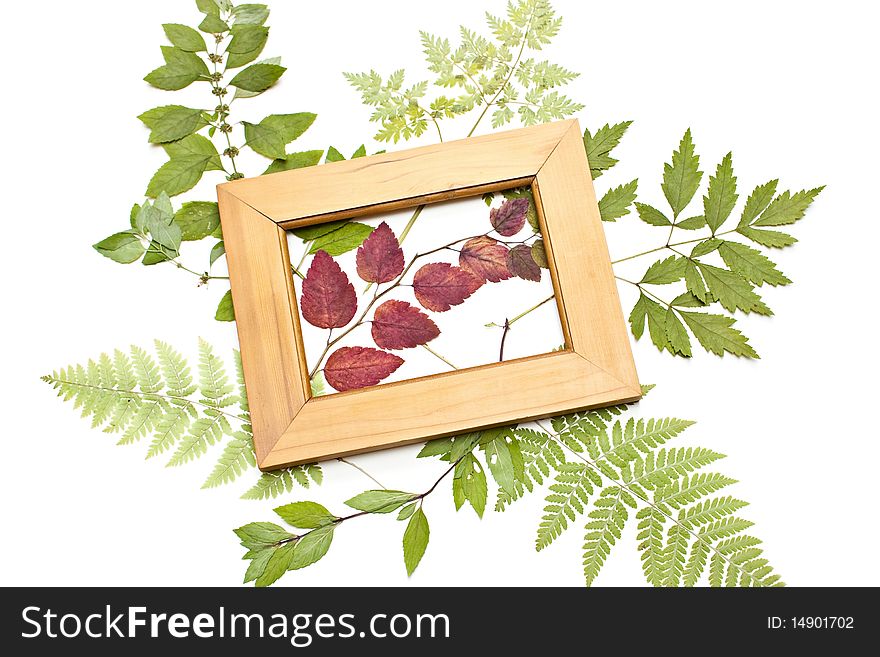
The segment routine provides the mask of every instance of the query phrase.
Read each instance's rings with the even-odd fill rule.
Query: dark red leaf
[[[500,234],[507,237],[515,235],[523,228],[525,224],[530,203],[529,198],[515,198],[506,201],[498,208],[494,208],[490,210],[490,221],[495,230]]]
[[[422,266],[414,276],[413,285],[416,298],[423,307],[436,312],[441,312],[449,310],[451,306],[459,305],[484,284],[481,279],[467,271],[446,263],[432,263]]]
[[[511,274],[507,266],[507,258],[508,248],[503,244],[486,236],[481,236],[467,241],[463,246],[460,253],[459,263],[462,268],[484,281],[498,282],[510,278]]]
[[[514,275],[529,281],[540,281],[541,277],[541,271],[539,266],[532,257],[532,248],[525,245],[518,245],[509,251],[507,258],[507,265],[509,269]]]
[[[320,250],[314,256],[302,286],[301,309],[303,318],[311,324],[320,328],[342,328],[351,321],[357,309],[357,301],[355,291],[347,276],[327,252]]]
[[[372,386],[386,378],[402,365],[404,360],[396,355],[375,349],[362,347],[342,347],[329,356],[324,367],[324,375],[327,383],[339,392]]]
[[[379,306],[375,311],[372,326],[372,336],[377,346],[383,349],[397,349],[410,348],[425,344],[439,335],[440,331],[436,324],[426,315],[418,309],[406,302],[395,300],[390,300]]]
[[[404,268],[404,255],[397,238],[386,222],[382,222],[370,235],[358,249],[356,256],[357,273],[365,281],[375,283],[384,283],[389,282],[401,274]]]

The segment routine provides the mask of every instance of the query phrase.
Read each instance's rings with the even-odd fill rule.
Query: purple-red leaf
[[[416,298],[423,307],[436,312],[441,312],[449,310],[451,306],[460,304],[482,286],[483,280],[465,270],[446,263],[433,263],[422,266],[413,278],[413,287]]]
[[[357,301],[355,291],[346,274],[327,252],[319,249],[314,257],[302,285],[301,309],[303,318],[311,324],[320,328],[342,328],[351,321],[357,309]]]
[[[375,349],[362,347],[342,347],[329,356],[324,367],[324,375],[327,383],[339,392],[372,386],[386,378],[402,365],[404,360],[396,355]]]
[[[383,349],[399,349],[410,348],[425,344],[439,335],[440,331],[436,324],[426,315],[418,309],[406,302],[395,300],[389,300],[378,307],[375,312],[372,324],[372,336],[377,346]]]
[[[511,273],[520,278],[531,281],[540,281],[541,277],[541,271],[539,266],[532,257],[532,248],[525,245],[518,245],[509,251],[507,258],[507,265]]]
[[[511,274],[507,266],[507,260],[508,248],[503,244],[486,236],[480,236],[467,241],[463,246],[460,253],[459,263],[462,268],[484,281],[498,282],[510,278]]]
[[[356,256],[357,273],[363,280],[373,283],[384,283],[389,282],[401,274],[404,268],[404,255],[398,240],[386,222],[382,222],[370,235],[358,249]]]
[[[530,202],[528,198],[516,198],[505,201],[499,208],[494,208],[490,210],[490,221],[495,230],[501,235],[507,237],[512,236],[519,232],[524,226],[527,218]]]

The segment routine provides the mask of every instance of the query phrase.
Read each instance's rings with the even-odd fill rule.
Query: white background
[[[741,321],[763,359],[755,362],[699,354],[690,362],[662,356],[645,340],[634,346],[641,380],[658,384],[639,412],[697,419],[686,440],[730,455],[718,468],[740,480],[734,494],[752,502],[746,513],[786,581],[794,585],[880,584],[876,555],[878,431],[873,415],[876,373],[877,131],[877,8],[867,2],[556,2],[566,24],[547,56],[584,74],[568,90],[587,106],[578,118],[591,127],[628,118],[636,122],[617,153],[622,165],[599,181],[598,190],[639,177],[641,199],[659,204],[661,167],[689,125],[708,170],[731,148],[742,191],[777,176],[785,189],[829,185],[795,232],[801,243],[775,256],[795,285],[764,291],[777,316]],[[189,97],[152,90],[140,78],[160,63],[161,22],[196,22],[192,3],[166,0],[149,3],[42,3],[37,17],[30,3],[12,3],[5,11],[2,142],[4,336],[2,375],[4,471],[0,480],[3,522],[0,560],[3,584],[234,585],[245,569],[232,528],[249,521],[272,519],[272,504],[238,500],[246,481],[213,491],[198,490],[211,461],[175,469],[142,460],[146,446],[114,447],[114,438],[91,429],[37,377],[113,348],[164,338],[193,356],[200,335],[227,352],[236,344],[232,327],[211,320],[222,287],[196,288],[192,277],[167,267],[120,266],[96,255],[88,245],[126,226],[129,210],[164,157],[146,145],[147,132],[134,117],[147,108]],[[374,132],[366,111],[339,72],[407,65],[415,78],[422,75],[418,28],[453,37],[458,24],[481,27],[483,10],[503,11],[502,3],[447,0],[442,5],[406,2],[274,2],[268,56],[279,54],[290,69],[277,89],[249,103],[249,120],[274,112],[315,111],[320,117],[296,146],[304,150],[333,144],[348,154]],[[581,533],[575,528],[541,555],[532,548],[541,502],[537,497],[480,522],[468,508],[456,514],[447,488],[425,503],[432,530],[429,550],[411,585],[510,584],[579,585]],[[390,517],[347,522],[321,564],[281,580],[286,585],[406,585],[400,545],[401,527]],[[443,470],[439,461],[415,462],[413,447],[360,457],[356,460],[390,487],[420,491]],[[351,467],[331,462],[322,488],[285,496],[284,501],[316,499],[333,509],[371,483]],[[599,577],[601,585],[639,585],[643,582],[631,526]],[[663,240],[631,217],[608,229],[612,255],[619,258]],[[201,263],[207,255],[190,249],[184,260]],[[634,297],[624,288],[623,301],[628,310]]]

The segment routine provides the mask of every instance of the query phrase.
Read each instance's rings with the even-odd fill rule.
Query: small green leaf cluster
[[[169,159],[154,173],[145,190],[146,202],[135,204],[130,214],[130,228],[107,237],[93,246],[100,254],[124,265],[139,261],[146,266],[169,262],[197,276],[200,284],[227,277],[211,275],[211,268],[225,253],[216,201],[190,200],[175,208],[170,200],[193,189],[207,172],[221,172],[228,181],[243,177],[236,160],[247,148],[271,161],[263,174],[318,164],[324,150],[288,153],[287,147],[307,130],[316,118],[314,113],[272,114],[257,122],[231,120],[231,101],[256,97],[274,85],[286,71],[277,57],[258,61],[268,40],[268,6],[261,4],[234,5],[226,0],[196,0],[201,19],[196,27],[173,23],[162,25],[169,44],[161,48],[164,63],[143,78],[153,87],[166,91],[178,91],[196,83],[205,87],[205,101],[199,108],[170,103],[149,109],[138,117],[149,130],[148,142],[162,148]],[[206,268],[188,269],[179,260],[182,243],[215,238]],[[220,321],[234,320],[231,295],[227,292],[220,301],[215,317]]]
[[[557,64],[527,56],[540,52],[559,32],[561,21],[547,0],[519,0],[509,3],[506,19],[486,13],[486,20],[492,36],[485,37],[465,27],[460,27],[460,42],[455,46],[448,40],[422,31],[421,41],[428,68],[435,76],[431,83],[442,92],[427,100],[429,81],[423,80],[411,85],[405,85],[405,70],[398,69],[385,78],[375,71],[345,74],[346,79],[361,95],[363,103],[374,108],[370,120],[380,125],[375,140],[394,143],[423,135],[433,123],[442,142],[441,121],[465,115],[475,110],[480,112],[471,134],[486,114],[492,109],[492,126],[497,129],[517,118],[524,126],[568,117],[583,108],[558,90],[579,75]]]
[[[255,467],[252,430],[239,352],[235,351],[236,382],[230,381],[223,363],[207,342],[199,340],[198,379],[193,377],[191,368],[179,351],[161,341],[155,341],[155,355],[140,347],[132,346],[128,351],[116,350],[110,355],[105,353],[85,364],[68,366],[43,377],[65,401],[71,401],[84,418],[91,418],[92,428],[102,427],[105,433],[119,434],[118,445],[131,445],[149,436],[150,442],[145,456],[149,459],[170,452],[167,466],[179,466],[205,456],[214,445],[222,445],[214,468],[203,484],[203,488],[211,488],[232,482],[245,472]],[[310,482],[322,483],[321,466],[307,465],[265,474],[242,497],[246,499],[266,499],[291,491],[296,483],[308,489]]]

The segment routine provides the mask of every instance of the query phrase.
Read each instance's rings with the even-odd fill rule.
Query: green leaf
[[[272,548],[264,548],[255,552],[246,571],[243,583],[254,581],[265,572],[269,560],[274,552]]]
[[[612,222],[619,218],[629,214],[631,206],[635,200],[638,183],[637,179],[626,184],[608,190],[598,204],[602,221],[607,221]]]
[[[717,167],[715,175],[710,177],[708,192],[703,198],[705,220],[713,235],[729,217],[737,201],[736,184],[737,180],[733,173],[732,160],[732,153],[728,153]]]
[[[719,302],[728,312],[733,312],[738,309],[746,313],[755,312],[764,315],[773,315],[772,311],[766,306],[748,281],[734,272],[702,263],[698,263],[697,265],[713,298]]]
[[[183,241],[197,241],[205,238],[212,234],[220,224],[220,219],[217,202],[212,202],[195,201],[184,203],[174,216],[174,221],[181,229]]]
[[[665,327],[666,334],[671,351],[686,357],[691,357],[692,353],[690,340],[684,326],[671,307],[667,309]]]
[[[258,25],[243,24],[235,27],[232,32],[233,36],[226,49],[226,52],[234,54],[245,54],[262,48],[267,41],[269,28]]]
[[[231,81],[230,85],[247,91],[259,93],[266,90],[276,82],[287,69],[282,66],[274,64],[265,64],[259,63],[252,65],[238,73]]]
[[[332,514],[323,506],[315,502],[303,501],[280,506],[274,509],[275,513],[279,515],[286,523],[294,527],[305,529],[313,529],[322,527],[337,520],[337,517]]]
[[[630,120],[612,125],[607,124],[592,134],[587,128],[584,133],[583,140],[593,180],[597,178],[604,172],[612,168],[618,161],[610,156],[611,151],[618,146],[625,133],[632,123]]]
[[[233,531],[239,537],[242,545],[250,549],[275,545],[280,541],[289,539],[293,536],[281,527],[272,523],[264,522],[256,522],[245,525]]]
[[[316,224],[301,228],[293,229],[291,232],[305,242],[311,241],[320,237],[328,234],[341,228],[348,223],[348,220],[340,220],[338,221]]]
[[[738,227],[742,227],[747,226],[763,212],[771,202],[775,194],[778,183],[778,180],[772,180],[762,185],[757,186],[750,195],[744,207]]]
[[[415,494],[394,490],[369,490],[357,495],[344,503],[357,510],[372,513],[389,513],[412,501],[417,497]]]
[[[153,86],[165,90],[176,90],[183,89],[201,78],[207,78],[210,74],[206,64],[198,55],[175,47],[162,46],[162,52],[166,63],[145,76],[144,80]]]
[[[418,508],[411,516],[408,523],[403,536],[403,548],[404,560],[408,576],[412,575],[422,558],[426,550],[429,540],[430,531],[427,519],[422,509]]]
[[[163,191],[158,196],[153,206],[145,214],[146,227],[153,240],[163,247],[172,252],[177,252],[181,242],[181,228],[174,223],[170,203],[167,194]]]
[[[263,572],[256,579],[254,584],[258,587],[262,587],[269,586],[286,573],[293,557],[296,546],[296,542],[290,542],[274,550],[266,562],[266,566]]]
[[[691,331],[700,343],[706,350],[721,356],[726,352],[739,356],[757,359],[758,355],[748,343],[748,339],[739,331],[733,327],[735,319],[722,315],[682,311],[679,313]]]
[[[333,539],[335,525],[329,525],[314,530],[305,535],[298,541],[292,558],[288,566],[288,570],[297,570],[306,567],[315,563],[325,556],[328,551]]]
[[[327,151],[325,162],[328,163],[341,161],[345,161],[346,159],[334,146],[330,146]]]
[[[488,442],[483,447],[489,469],[500,488],[511,495],[515,495],[515,485],[516,479],[514,465],[514,460],[508,439],[510,435],[510,431],[498,431],[494,437]]]
[[[203,32],[211,34],[219,34],[227,32],[229,30],[229,26],[218,15],[208,14],[197,27]]]
[[[695,245],[691,252],[691,258],[698,258],[713,252],[721,245],[722,240],[715,238],[709,238]]]
[[[172,44],[181,49],[190,52],[195,52],[206,51],[207,49],[204,39],[198,32],[190,27],[179,24],[163,24],[163,28],[167,37]]]
[[[665,196],[673,211],[673,217],[676,218],[688,205],[697,191],[703,174],[699,169],[699,158],[695,153],[690,129],[688,129],[680,142],[678,150],[674,151],[671,163],[664,164],[664,171],[662,188]]]
[[[417,508],[417,503],[411,503],[401,508],[397,516],[397,521],[402,521],[407,519],[411,517],[414,512]]]
[[[777,196],[751,225],[763,227],[789,225],[801,219],[818,194],[825,188],[820,187],[810,190],[805,190],[792,194],[786,191]]]
[[[170,196],[178,195],[193,188],[207,170],[222,170],[222,164],[216,148],[210,140],[203,136],[194,134],[177,141],[162,145],[171,159],[156,171],[148,186],[146,196],[154,198],[164,191]]]
[[[645,295],[641,294],[630,315],[629,319],[633,336],[639,339],[643,336],[646,321],[653,344],[661,351],[666,350],[672,351],[666,331],[666,317],[667,309]]]
[[[220,7],[217,0],[195,0],[197,8],[201,13],[211,15],[220,15]]]
[[[244,122],[246,143],[251,148],[258,153],[272,159],[283,159],[287,157],[285,148],[287,144],[296,139],[314,122],[316,115],[311,113],[297,113],[295,114],[273,115],[267,117],[257,124]]]
[[[702,301],[690,292],[685,292],[672,300],[671,305],[678,307],[686,307],[690,308],[699,307],[703,307],[707,305],[704,301]]]
[[[453,482],[453,498],[457,511],[468,500],[478,516],[482,518],[488,497],[487,480],[484,472],[477,458],[468,453],[455,467]]]
[[[153,240],[148,247],[146,252],[141,262],[144,266],[149,266],[165,262],[172,258],[175,258],[180,254],[176,251],[169,251]]]
[[[151,131],[149,138],[149,143],[164,143],[178,140],[196,132],[208,124],[204,119],[202,110],[189,108],[178,105],[169,105],[154,108],[145,112],[138,117]]]
[[[235,25],[263,25],[269,17],[269,9],[266,5],[260,4],[243,4],[234,7],[232,10]]]
[[[363,144],[357,148],[352,155],[350,159],[355,159],[367,156],[366,155],[366,148],[364,144]]]
[[[690,217],[680,221],[675,224],[676,227],[686,230],[697,230],[705,226],[706,226],[706,220],[704,216],[700,215],[698,216]]]
[[[687,259],[676,256],[672,256],[654,263],[647,269],[640,282],[642,283],[660,285],[675,283],[683,278],[687,261]]]
[[[282,159],[277,159],[272,162],[268,168],[264,171],[263,175],[296,169],[311,166],[318,164],[323,154],[321,150],[308,151],[288,154]]]
[[[231,289],[224,294],[219,303],[215,315],[215,320],[220,321],[235,321],[235,315],[231,291]]]
[[[792,236],[782,232],[762,229],[758,229],[745,226],[737,228],[737,232],[749,239],[763,246],[770,248],[782,248],[793,245],[798,240]]]
[[[757,250],[737,242],[725,241],[719,245],[719,254],[727,266],[733,271],[758,286],[762,286],[765,282],[773,286],[782,286],[790,284],[792,281],[779,271],[774,263]]]
[[[240,67],[255,61],[263,51],[265,45],[265,41],[261,46],[249,52],[243,53],[229,53],[227,57],[226,68],[228,70]],[[235,94],[235,98],[258,96],[260,92],[255,92],[238,89]],[[263,60],[257,63],[270,64],[280,64],[282,58],[276,57]],[[238,29],[233,27],[233,32]]]
[[[209,265],[213,265],[219,258],[225,254],[225,245],[223,241],[220,241],[215,244],[210,253],[209,261]]]
[[[709,303],[710,299],[706,285],[699,271],[695,262],[689,260],[686,265],[685,270],[685,281],[687,290],[696,298],[705,304]]]
[[[362,223],[350,221],[340,228],[315,239],[308,252],[313,254],[320,250],[326,251],[330,256],[338,256],[359,247],[372,232],[372,227]]]
[[[640,219],[646,223],[655,226],[671,226],[672,222],[660,211],[649,205],[637,202],[636,201],[635,205]]]
[[[129,264],[138,260],[144,253],[146,249],[136,231],[124,231],[110,236],[93,245],[93,248],[102,255],[116,262],[124,264]]]

